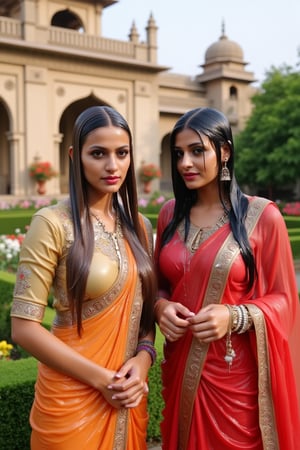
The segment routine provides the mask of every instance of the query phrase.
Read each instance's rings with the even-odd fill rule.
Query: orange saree
[[[83,302],[82,319],[83,330],[81,338],[78,334],[76,325],[72,325],[72,319],[67,300],[65,289],[65,258],[68,246],[72,239],[72,225],[67,205],[60,204],[54,207],[42,210],[33,221],[22,256],[12,311],[13,316],[41,321],[48,290],[53,280],[55,301],[56,315],[52,329],[54,335],[88,359],[106,368],[117,371],[135,353],[138,339],[143,302],[140,283],[135,260],[128,244],[123,238],[118,238],[120,254],[120,265],[116,279],[110,287],[101,294],[90,296]],[[34,401],[30,416],[30,422],[32,429],[31,450],[145,450],[148,417],[146,395],[137,407],[117,410],[108,404],[100,392],[39,362]],[[96,228],[95,235],[95,257],[92,261],[87,286],[87,292],[99,292],[99,266],[97,257],[104,248],[105,234]],[[106,255],[110,256],[108,246],[106,246]],[[40,233],[37,239],[36,233]]]
[[[229,224],[225,224],[206,240],[192,257],[177,232],[168,244],[160,249],[161,234],[172,215],[173,205],[171,201],[161,212],[158,227],[156,257],[162,290],[168,287],[171,295],[170,300],[183,303],[192,311],[197,312],[203,305],[211,303],[247,304],[254,322],[254,329],[241,335],[232,334],[232,343],[236,356],[230,369],[224,360],[226,348],[224,338],[207,345],[198,343],[188,331],[179,341],[172,343],[166,341],[164,349],[165,357],[162,366],[164,407],[162,427],[163,450],[215,450],[242,450],[281,449],[298,450],[300,434],[299,403],[299,359],[296,354],[297,333],[300,329],[299,304],[291,252],[285,225],[280,213],[275,205],[262,199],[251,198],[247,221],[247,227],[258,270],[258,276],[252,291],[248,292],[244,282],[245,268],[237,246],[231,234]]]
[[[146,396],[138,408],[116,410],[105,401],[100,392],[78,381],[57,372],[43,364],[39,363],[39,372],[35,390],[35,398],[30,417],[30,421],[32,428],[32,450],[53,449],[57,450],[108,449],[124,449],[129,450],[146,449],[146,429],[147,425]],[[132,269],[128,272],[121,291],[115,298],[114,288],[105,295],[115,299],[95,316],[85,320],[83,324],[84,330],[82,338],[78,338],[76,326],[68,327],[53,326],[53,334],[89,359],[100,365],[117,371],[127,359],[134,355],[137,343],[137,336],[140,305],[136,303],[136,271]],[[96,307],[101,309],[100,302],[106,299],[98,299],[98,305],[95,300],[89,302],[84,307],[85,312],[93,314]],[[131,256],[128,261],[129,267],[134,268],[134,263]],[[127,317],[131,317],[130,323]]]

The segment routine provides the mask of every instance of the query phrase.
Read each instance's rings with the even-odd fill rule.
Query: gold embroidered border
[[[139,278],[137,275],[137,282],[134,295],[134,300],[132,304],[132,307],[130,316],[128,329],[127,344],[125,355],[125,360],[126,360],[134,355],[137,346],[139,330],[139,326],[142,310],[143,303],[142,294],[141,283]],[[128,428],[128,416],[130,412],[127,408],[123,408],[118,411],[117,416],[117,420],[114,439],[114,443],[113,450],[125,450],[127,446],[126,447]]]
[[[180,402],[179,421],[179,429],[178,450],[185,450],[187,446],[193,411],[193,407],[196,394],[209,345],[209,344],[200,343],[194,338],[193,338],[187,359],[183,378]],[[224,290],[227,278],[229,274],[231,266],[235,258],[239,253],[239,247],[231,232],[219,250],[212,268],[205,296],[202,307],[212,303],[220,303]],[[250,236],[259,218],[265,207],[270,201],[262,198],[256,198],[250,202],[245,223],[248,234]]]
[[[37,303],[26,302],[15,299],[13,302],[11,310],[11,315],[12,317],[16,317],[24,319],[29,319],[40,323],[42,321],[44,314],[45,306],[36,304]]]
[[[269,359],[266,327],[263,313],[256,305],[250,304],[246,304],[249,312],[252,318],[255,329],[257,347],[258,367],[258,391],[259,413],[259,421],[262,437],[264,449],[271,450],[279,450],[279,447],[272,395],[271,382],[271,377],[269,367]]]

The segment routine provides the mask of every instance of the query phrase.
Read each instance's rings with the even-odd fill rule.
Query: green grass
[[[13,284],[15,283],[16,275],[14,273],[10,273],[5,271],[0,271],[0,278],[1,280],[9,282]]]
[[[0,234],[14,234],[16,229],[20,229],[23,234],[26,231],[26,227],[30,224],[31,218],[35,211],[34,209],[18,209],[14,210],[0,210]]]
[[[284,219],[286,224],[287,228],[299,228],[300,226],[300,216],[283,216]]]

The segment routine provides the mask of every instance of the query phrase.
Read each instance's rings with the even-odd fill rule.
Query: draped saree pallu
[[[226,337],[207,345],[198,342],[189,331],[178,341],[165,344],[165,359],[162,365],[164,407],[162,424],[163,450],[217,450],[221,449],[268,450],[280,450],[285,438],[289,441],[289,449],[297,450],[296,438],[287,438],[297,433],[295,424],[299,423],[296,406],[293,411],[295,419],[288,418],[284,423],[282,418],[282,429],[287,429],[278,437],[279,424],[278,413],[273,404],[274,387],[272,381],[276,367],[270,371],[270,365],[276,365],[276,361],[269,352],[268,332],[259,301],[255,301],[256,296],[246,291],[243,280],[245,274],[240,258],[239,249],[231,233],[229,224],[225,224],[201,245],[189,261],[189,269],[174,286],[171,300],[183,303],[191,310],[196,312],[206,305],[213,303],[243,303],[247,305],[254,323],[253,331],[240,335],[232,334],[232,343],[237,355],[230,369],[224,360],[226,349]],[[249,239],[256,232],[255,240],[260,239],[259,233],[256,229],[261,216],[271,202],[254,197],[250,202],[246,223]],[[160,264],[167,264],[167,254],[173,251],[177,254],[184,252],[184,244],[177,236],[161,250]],[[297,397],[292,377],[287,391]],[[261,280],[261,285],[267,289],[265,281]],[[287,426],[289,420],[294,423]]]
[[[146,431],[147,425],[146,396],[137,408],[116,410],[106,402],[100,392],[82,383],[39,363],[39,371],[36,387],[35,399],[30,418],[32,429],[32,450],[83,450],[129,450],[146,449]],[[109,290],[100,297],[83,303],[83,333],[80,339],[77,334],[76,326],[69,326],[70,311],[58,312],[52,331],[56,336],[89,359],[104,367],[117,371],[126,360],[134,355],[137,343],[142,305],[141,289],[133,256],[127,243],[121,244],[122,262],[117,280]]]

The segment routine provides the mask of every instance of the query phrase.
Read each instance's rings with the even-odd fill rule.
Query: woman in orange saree
[[[162,367],[164,407],[162,429],[163,450],[225,450],[298,449],[300,436],[299,401],[300,364],[296,350],[300,335],[299,301],[290,246],[284,221],[276,205],[265,199],[238,194],[247,207],[243,222],[255,264],[256,272],[251,283],[241,247],[244,241],[232,231],[232,208],[236,209],[235,188],[230,192],[228,172],[219,186],[219,178],[223,176],[222,170],[214,169],[217,165],[211,151],[220,156],[220,161],[233,158],[233,147],[229,124],[221,113],[210,109],[197,109],[186,114],[175,126],[171,139],[175,199],[166,204],[160,212],[158,225],[155,255],[159,276],[160,299],[156,303],[156,316],[162,332],[166,337]],[[197,194],[188,208],[188,189]],[[207,207],[220,204],[223,197],[224,209]],[[233,163],[226,165],[232,179]],[[185,228],[188,216],[190,220],[189,229]],[[181,174],[186,190],[179,182]],[[209,215],[214,216],[210,226]],[[207,196],[209,201],[202,207]],[[166,235],[168,229],[173,231]]]
[[[147,413],[147,372],[155,358],[152,304],[155,293],[155,281],[151,264],[151,237],[146,229],[149,225],[137,212],[130,132],[124,119],[114,110],[108,107],[92,107],[83,112],[75,123],[73,145],[70,151],[70,198],[38,211],[34,216],[22,247],[11,313],[13,340],[21,345],[39,360],[35,396],[30,416],[32,450],[101,450],[125,450],[146,449]],[[56,316],[50,333],[40,325],[51,286],[53,288]],[[128,205],[128,196],[134,201]]]

